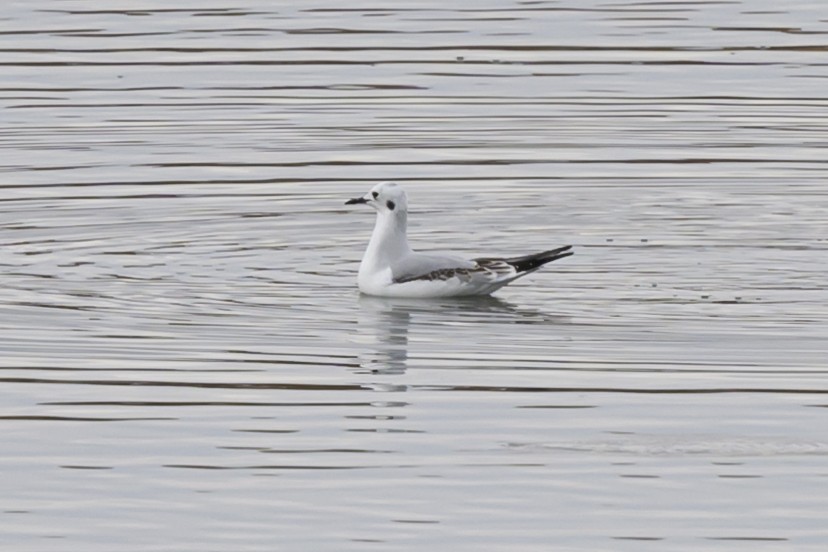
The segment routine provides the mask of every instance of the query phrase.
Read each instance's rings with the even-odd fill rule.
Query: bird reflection
[[[359,357],[360,368],[358,373],[391,375],[404,373],[408,359],[408,336],[412,313],[408,305],[402,304],[397,300],[360,295],[359,301],[358,333],[355,339],[361,346]]]
[[[404,373],[409,363],[409,332],[412,324],[449,325],[459,323],[540,324],[562,322],[566,317],[552,316],[533,309],[522,308],[501,299],[488,296],[484,297],[426,300],[376,297],[361,295],[359,299],[358,331],[352,340],[360,345],[358,374],[400,375]],[[382,386],[384,390],[396,390],[384,387],[396,387],[388,384],[372,384]]]

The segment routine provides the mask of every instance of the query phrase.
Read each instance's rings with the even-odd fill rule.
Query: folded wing
[[[559,248],[521,257],[507,258],[480,258],[470,261],[449,257],[415,254],[391,268],[394,283],[402,283],[418,281],[447,281],[455,278],[462,282],[472,282],[482,284],[508,283],[516,278],[535,271],[545,264],[572,255],[571,246],[566,246]]]

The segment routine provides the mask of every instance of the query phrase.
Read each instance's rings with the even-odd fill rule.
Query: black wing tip
[[[569,245],[538,253],[516,258],[508,259],[507,262],[515,267],[516,271],[519,273],[536,269],[548,263],[573,255],[572,245]]]
[[[574,254],[574,251],[571,251],[573,247],[572,245],[568,245],[560,247],[551,250],[545,251],[535,255],[542,256],[548,256],[568,252],[568,254]]]

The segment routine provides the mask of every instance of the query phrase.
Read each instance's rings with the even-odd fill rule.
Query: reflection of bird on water
[[[475,324],[558,324],[568,322],[568,317],[549,315],[533,309],[519,307],[511,303],[494,297],[448,298],[427,301],[414,299],[384,298],[361,295],[359,299],[358,332],[352,340],[361,346],[359,357],[360,373],[377,374],[402,374],[407,367],[409,358],[409,332],[411,328],[444,327]]]

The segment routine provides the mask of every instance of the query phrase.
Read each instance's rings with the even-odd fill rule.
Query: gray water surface
[[[336,3],[145,1],[125,8],[87,0],[9,3],[0,19],[0,470],[0,539],[5,551],[507,550],[512,551],[825,550],[828,545],[828,224],[828,9],[819,2],[754,0],[719,2],[484,1],[476,2]],[[525,253],[572,243],[577,253],[482,300],[397,301],[359,296],[355,275],[374,220],[371,212],[342,205],[380,180],[397,180],[409,190],[411,240],[420,249],[476,256]]]

